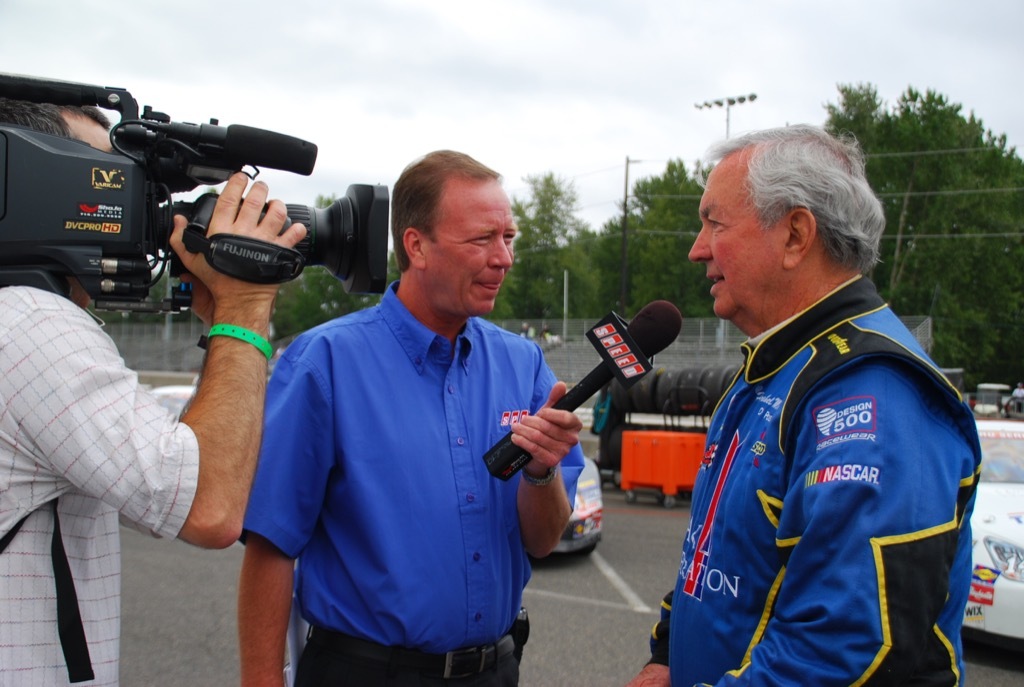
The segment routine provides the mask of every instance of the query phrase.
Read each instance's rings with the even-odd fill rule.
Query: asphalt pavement
[[[537,562],[523,599],[531,618],[531,633],[521,668],[522,687],[621,687],[641,668],[648,654],[648,634],[658,616],[659,602],[676,578],[681,541],[689,517],[685,499],[671,509],[663,508],[652,493],[639,491],[635,503],[627,504],[621,491],[606,485],[604,537],[592,555],[556,555]],[[122,686],[127,687],[156,687],[186,685],[193,687],[235,685],[239,683],[235,616],[238,572],[243,550],[239,544],[224,551],[204,551],[179,542],[158,541],[129,529],[122,529],[123,559]],[[966,684],[972,687],[1018,687],[1024,683],[1024,655],[968,644]]]

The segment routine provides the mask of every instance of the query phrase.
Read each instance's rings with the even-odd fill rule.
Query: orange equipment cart
[[[635,488],[650,488],[659,490],[663,505],[667,508],[672,508],[679,493],[691,493],[704,451],[706,435],[702,433],[659,430],[627,431],[622,432],[621,467],[621,478],[620,487],[624,490],[626,503],[636,502]]]

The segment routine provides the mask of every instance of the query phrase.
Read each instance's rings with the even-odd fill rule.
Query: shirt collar
[[[743,344],[742,348],[747,361],[747,379],[758,379],[771,373],[814,338],[844,321],[884,308],[886,304],[879,295],[873,283],[866,278],[859,277],[842,285],[819,301],[790,319]]]
[[[426,363],[433,358],[447,361],[451,361],[451,346],[446,337],[439,335],[416,319],[397,296],[399,281],[395,281],[386,289],[380,305],[381,315],[393,333],[396,339],[418,372],[422,374]],[[471,317],[455,341],[461,352],[458,358],[465,370],[468,366],[473,342],[479,335],[479,323]]]

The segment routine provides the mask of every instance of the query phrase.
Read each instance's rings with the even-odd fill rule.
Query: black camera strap
[[[203,254],[210,265],[219,272],[251,283],[270,284],[279,284],[295,279],[302,271],[305,261],[301,253],[295,250],[257,239],[231,234],[215,234],[208,237],[197,227],[189,227],[185,230],[183,238],[184,245],[190,252]]]
[[[51,560],[55,583],[58,633],[69,675],[69,682],[74,683],[90,681],[95,678],[92,668],[90,655],[78,604],[77,596],[67,556],[63,545],[56,498],[46,504],[53,509],[53,529],[51,543]],[[0,540],[0,553],[7,547],[31,513],[29,513],[14,525],[10,531]]]

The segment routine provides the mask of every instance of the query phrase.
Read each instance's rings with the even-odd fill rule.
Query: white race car
[[[973,531],[973,575],[970,594],[963,622],[963,637],[1018,650],[1024,651],[1024,527],[1024,422],[978,418],[977,422],[983,453],[981,478],[971,523]]]
[[[603,498],[601,488],[601,477],[596,464],[592,459],[585,457],[583,470],[578,479],[573,513],[561,539],[554,550],[556,552],[570,552],[586,556],[595,549],[601,538],[603,513]]]
[[[168,385],[154,388],[150,390],[162,406],[172,411],[180,417],[185,408],[192,398],[195,392],[195,386],[191,385]]]

